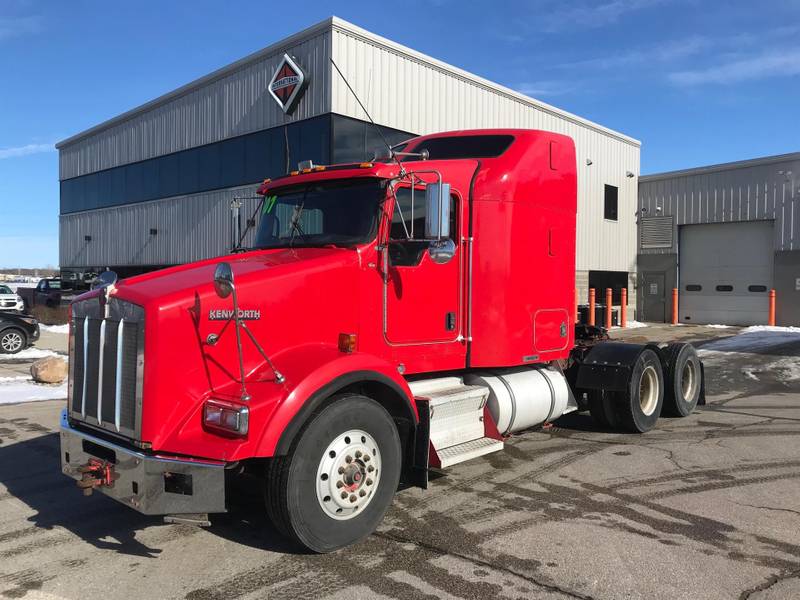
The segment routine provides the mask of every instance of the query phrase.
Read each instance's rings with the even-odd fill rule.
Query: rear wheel
[[[268,465],[266,487],[267,511],[275,526],[286,535],[314,552],[329,552],[359,541],[374,531],[381,521],[391,502],[398,485],[401,468],[401,444],[395,424],[386,410],[372,399],[357,395],[346,395],[338,398],[313,416],[301,433],[287,456],[274,459]]]
[[[664,400],[664,378],[661,362],[657,354],[652,349],[645,349],[639,356],[633,366],[630,381],[626,390],[617,394],[616,410],[620,425],[627,430],[636,433],[644,433],[654,427],[660,415]]]
[[[675,343],[668,346],[662,350],[662,363],[664,368],[665,390],[663,414],[675,417],[684,417],[690,414],[697,405],[700,395],[703,376],[700,361],[693,346],[685,343]]]
[[[13,328],[9,328],[0,332],[0,352],[10,354],[15,354],[24,349],[27,343],[25,333],[19,329]]]

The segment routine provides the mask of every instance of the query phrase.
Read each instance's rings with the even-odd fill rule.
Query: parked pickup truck
[[[69,289],[62,289],[61,280],[57,278],[46,278],[40,280],[35,288],[18,288],[17,292],[24,302],[26,311],[35,306],[46,306],[54,309],[63,303],[67,304],[73,299],[73,291]]]

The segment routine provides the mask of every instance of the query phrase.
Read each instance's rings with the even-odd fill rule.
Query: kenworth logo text
[[[211,309],[209,312],[209,320],[216,321],[226,321],[232,319],[234,315],[233,309]],[[261,316],[259,309],[239,309],[238,314],[240,320],[259,320]]]

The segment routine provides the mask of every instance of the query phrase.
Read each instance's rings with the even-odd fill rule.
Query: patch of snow
[[[0,381],[0,405],[36,401],[60,399],[65,399],[67,396],[67,383],[56,385],[39,384],[35,383],[29,378],[2,378],[10,381]]]
[[[800,334],[800,327],[794,326],[772,326],[759,325],[755,326],[750,326],[741,331],[742,333],[763,332],[792,333]]]
[[[634,329],[638,328],[647,327],[648,325],[644,323],[633,320],[627,320],[625,328],[630,329]],[[622,329],[618,326],[612,326],[611,330],[612,329]]]
[[[702,347],[701,352],[715,351],[730,352],[757,352],[767,350],[776,346],[794,342],[800,342],[800,328],[796,327],[783,328],[759,326],[745,328],[737,335],[712,341]]]
[[[0,353],[0,361],[5,361],[21,359],[37,359],[52,356],[56,356],[64,358],[66,360],[66,355],[55,352],[55,351],[31,347],[14,354],[10,354]]]
[[[756,381],[760,380],[757,374],[770,374],[778,380],[784,382],[791,382],[800,380],[800,357],[787,357],[779,360],[772,361],[764,365],[757,367],[750,367],[742,368],[741,371],[745,376]]]
[[[718,324],[710,324],[705,326],[709,328],[722,329],[727,329],[731,327],[730,325]]]
[[[40,325],[40,329],[47,332],[61,334],[68,334],[69,330],[69,324],[57,325]]]

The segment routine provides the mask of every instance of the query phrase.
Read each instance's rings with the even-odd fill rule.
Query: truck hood
[[[326,247],[322,248],[286,248],[229,255],[152,272],[120,281],[115,295],[145,307],[167,309],[198,295],[202,296],[213,291],[213,277],[216,266],[223,261],[231,265],[237,290],[266,284],[268,280],[299,271],[314,270],[359,263],[359,254],[356,250]]]

